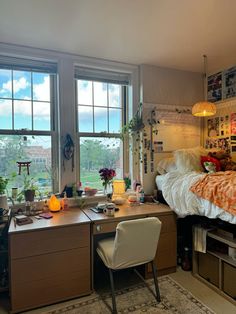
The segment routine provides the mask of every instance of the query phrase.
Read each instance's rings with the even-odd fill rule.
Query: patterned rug
[[[215,313],[203,304],[190,293],[178,284],[168,276],[159,277],[159,285],[161,296],[161,302],[157,303],[150,289],[151,288],[154,292],[153,280],[147,280],[147,286],[143,283],[117,291],[116,296],[117,308],[119,314],[131,313],[136,314],[143,313],[172,314],[202,314],[204,313],[211,314]],[[111,298],[110,294],[97,295],[97,293],[93,293],[92,295],[75,300],[75,303],[69,306],[64,306],[61,303],[58,308],[50,311],[44,312],[44,314],[59,314],[63,313],[72,314],[106,314],[111,313]]]

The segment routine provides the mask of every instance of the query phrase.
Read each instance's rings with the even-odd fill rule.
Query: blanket
[[[191,186],[190,191],[191,191],[200,197],[207,200],[211,202],[217,206],[234,215],[236,215],[236,171],[227,171],[225,172],[218,172],[204,175],[201,179],[196,182]]]

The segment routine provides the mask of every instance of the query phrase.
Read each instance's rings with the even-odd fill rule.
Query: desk
[[[44,219],[38,220],[32,216],[33,223],[21,226],[15,226],[12,219],[9,229],[10,277],[10,283],[11,305],[12,312],[17,312],[58,302],[91,293],[90,248],[90,220],[83,212],[76,208],[70,210],[58,213],[54,213],[52,219]]]
[[[88,209],[83,210],[86,215],[88,216],[91,221],[91,242],[93,248],[95,241],[95,237],[99,235],[104,235],[111,232],[115,232],[117,224],[121,221],[140,218],[151,217],[158,217],[162,223],[162,227],[155,260],[158,270],[158,274],[162,275],[177,271],[176,270],[176,217],[174,212],[167,205],[150,203],[152,204],[143,204],[136,206],[129,206],[126,204],[119,207],[119,211],[115,212],[115,217],[109,217],[103,214],[98,214]],[[151,277],[152,270],[151,269],[151,265],[147,265],[145,269],[145,278]],[[93,256],[95,249],[92,252],[92,279],[93,277]],[[92,286],[93,288],[93,281]]]
[[[94,240],[98,235],[102,235],[106,236],[109,232],[114,232],[118,223],[124,220],[156,216],[162,221],[162,228],[155,260],[160,274],[165,274],[176,270],[176,218],[174,213],[167,205],[145,204],[139,206],[131,207],[123,204],[113,217],[108,217],[103,214],[97,214],[89,209],[85,209],[82,211],[75,207],[68,210],[53,214],[53,218],[38,220],[33,217],[33,224],[19,226],[15,226],[12,219],[9,229],[9,242],[10,288],[12,312],[17,312],[54,303],[92,293],[93,287],[93,253],[95,249]],[[145,277],[151,276],[151,269],[148,265],[145,270]]]

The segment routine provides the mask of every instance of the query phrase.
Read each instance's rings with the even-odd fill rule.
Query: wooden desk
[[[48,220],[44,219],[38,220],[33,217],[34,223],[15,227],[12,220],[9,229],[10,279],[10,288],[12,312],[17,312],[58,302],[75,297],[91,293],[90,246],[90,220],[83,212],[75,208],[68,211],[53,214],[53,218]]]
[[[119,207],[119,211],[115,212],[115,217],[109,217],[103,214],[99,214],[95,213],[89,209],[83,210],[85,214],[89,217],[92,223],[91,229],[92,231],[92,247],[94,244],[94,237],[105,234],[111,232],[115,232],[117,224],[121,221],[132,219],[142,218],[147,217],[158,217],[162,222],[162,227],[156,255],[155,259],[158,270],[158,274],[162,275],[177,271],[176,270],[176,218],[175,214],[167,205],[159,204],[144,204],[136,206],[131,207],[126,204]],[[151,276],[151,265],[147,265],[145,270],[145,274],[146,278]]]

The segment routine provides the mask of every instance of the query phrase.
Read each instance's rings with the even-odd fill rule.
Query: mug
[[[115,213],[115,208],[113,207],[106,206],[108,207],[104,208],[103,213],[108,216],[111,217],[113,217]]]

